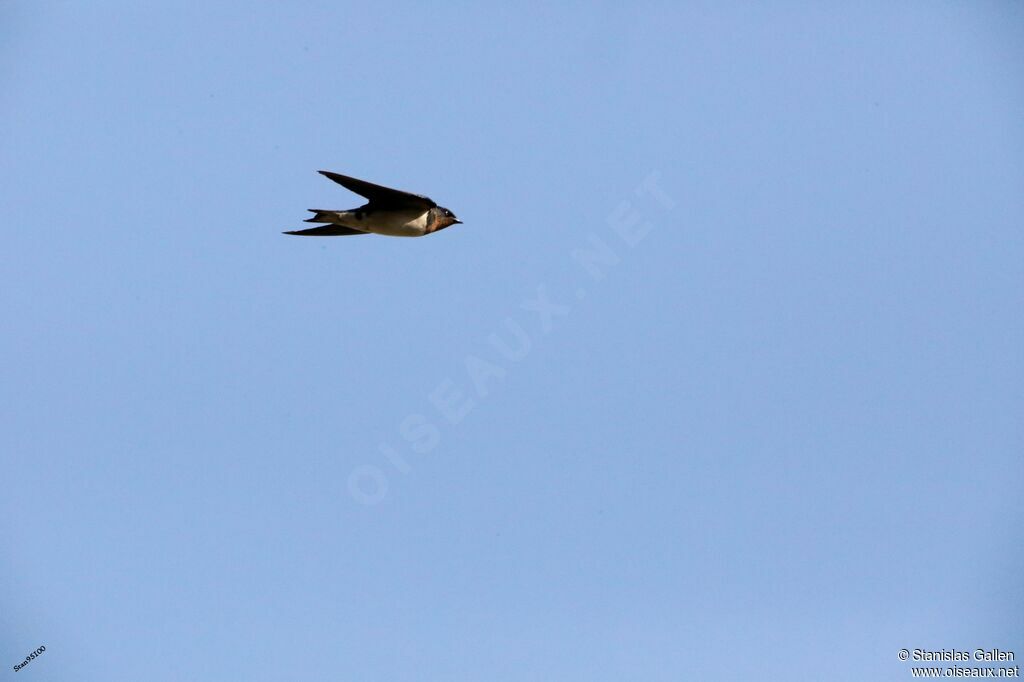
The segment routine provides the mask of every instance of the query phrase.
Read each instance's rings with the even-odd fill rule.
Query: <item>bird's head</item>
[[[457,218],[453,212],[446,208],[438,206],[437,209],[438,230],[455,224],[462,224],[462,222]]]

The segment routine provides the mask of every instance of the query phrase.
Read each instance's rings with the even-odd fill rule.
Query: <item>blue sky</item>
[[[0,669],[20,680],[591,680],[908,679],[898,649],[1004,648],[1024,657],[1022,405],[1024,329],[1024,9],[1012,3],[772,3],[571,3],[490,10],[473,4],[230,3],[0,3],[2,303]],[[425,239],[286,237],[311,207],[350,208],[361,200],[314,173],[323,168],[430,195],[466,222]],[[47,651],[16,674],[11,668],[41,644]]]

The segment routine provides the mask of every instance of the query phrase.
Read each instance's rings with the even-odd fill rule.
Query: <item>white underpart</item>
[[[368,232],[389,236],[408,237],[415,237],[422,236],[426,233],[427,221],[427,212],[419,209],[379,212],[370,215],[362,214],[361,221],[357,216],[358,211],[339,211],[335,213],[334,223]]]

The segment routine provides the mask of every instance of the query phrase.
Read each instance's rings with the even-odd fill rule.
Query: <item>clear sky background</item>
[[[1024,362],[1024,8],[1014,3],[582,3],[483,9],[476,4],[24,2],[0,3],[0,312],[0,480],[0,678],[24,680],[599,680],[908,680],[898,649],[1008,648],[1024,659]],[[353,208],[362,200],[314,173],[325,168],[431,196],[466,222],[425,239],[287,237],[312,208]],[[11,669],[40,644],[47,651],[20,673]],[[579,254],[606,249],[596,264]]]

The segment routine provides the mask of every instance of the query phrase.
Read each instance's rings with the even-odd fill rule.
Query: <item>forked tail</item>
[[[307,209],[314,214],[314,216],[305,220],[305,222],[316,223],[333,223],[338,222],[341,212],[337,211],[320,209]]]

